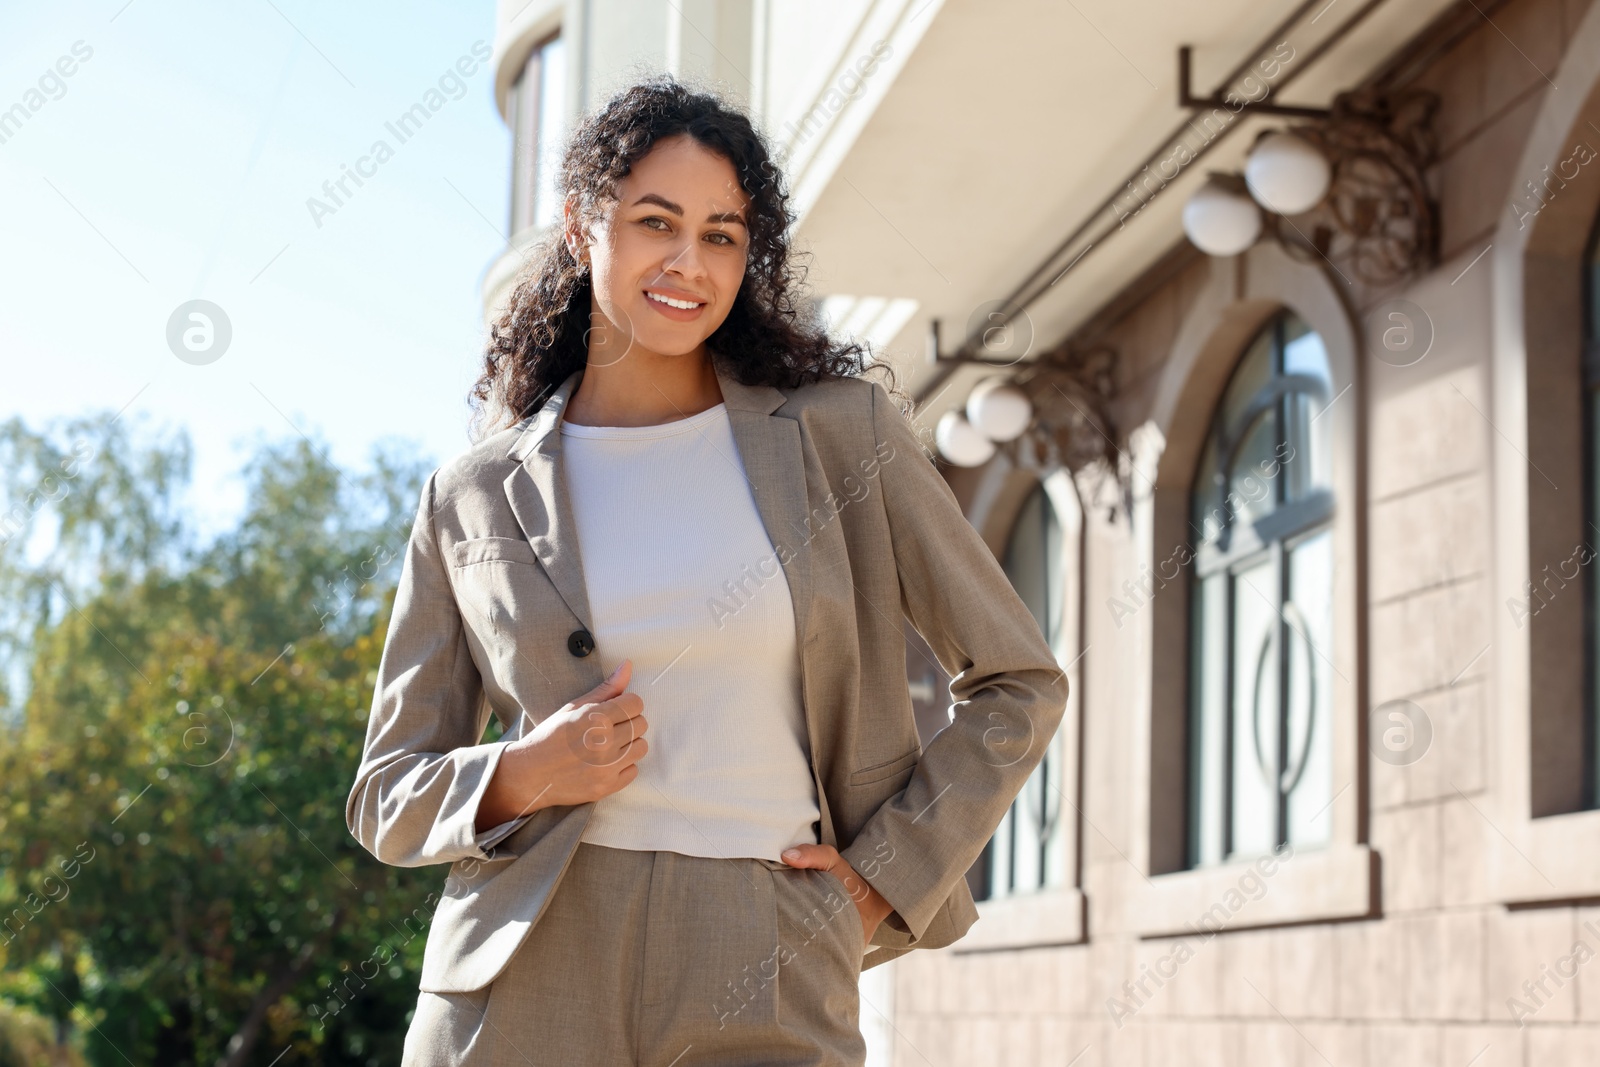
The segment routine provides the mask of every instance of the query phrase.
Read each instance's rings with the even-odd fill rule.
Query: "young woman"
[[[419,1000],[406,1042],[405,1064],[863,1064],[859,1013],[859,972],[910,950],[952,944],[977,917],[964,875],[1040,758],[1064,711],[1068,685],[1032,618],[880,383],[866,379],[860,346],[835,343],[796,313],[784,182],[748,118],[722,101],[662,77],[619,93],[576,130],[562,163],[563,227],[529,265],[496,324],[475,399],[487,437],[431,477],[423,492],[382,657],[364,754],[346,813],[352,833],[384,863],[453,865],[429,932]],[[922,747],[905,683],[905,615],[954,679],[951,725]],[[481,743],[491,713],[505,729],[496,742]]]

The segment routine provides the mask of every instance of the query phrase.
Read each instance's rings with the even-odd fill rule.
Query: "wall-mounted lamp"
[[[1243,176],[1215,171],[1186,204],[1182,216],[1185,233],[1198,248],[1213,256],[1234,256],[1244,251],[1256,241],[1263,227],[1261,208],[1280,216],[1299,215],[1317,206],[1328,194],[1333,170],[1324,153],[1308,140],[1289,131],[1275,130],[1262,136],[1249,154]]]
[[[947,411],[936,422],[934,437],[939,454],[950,464],[966,467],[982,466],[1003,451],[1015,466],[1043,470],[1065,468],[1075,475],[1090,470],[1097,486],[1085,502],[1105,506],[1112,522],[1120,509],[1131,509],[1131,466],[1112,412],[1117,390],[1117,351],[1108,344],[1069,339],[1029,359],[1019,350],[1003,356],[940,353],[938,319],[930,323],[927,360],[933,366],[976,365],[1005,369],[976,383],[961,406]],[[1103,490],[1109,481],[1117,484],[1109,500]],[[987,342],[991,336],[979,330],[974,334]]]
[[[1364,90],[1339,94],[1325,116],[1305,125],[1262,132],[1249,153],[1242,175],[1213,171],[1185,205],[1182,215],[1185,234],[1199,250],[1215,256],[1234,256],[1248,249],[1264,232],[1300,259],[1342,264],[1371,286],[1388,285],[1431,266],[1437,259],[1437,209],[1426,184],[1425,171],[1438,155],[1430,120],[1439,103],[1437,95],[1420,89],[1395,95]],[[1316,115],[1315,109],[1257,107],[1262,113]],[[1180,101],[1194,106],[1204,102],[1188,96],[1186,83],[1180,86]],[[1300,225],[1288,220],[1308,216]]]
[[[951,409],[942,415],[935,427],[935,440],[941,454],[950,462],[959,466],[978,466],[989,461],[997,450],[997,444],[1014,440],[1028,430],[1034,415],[1033,404],[1025,392],[1001,376],[983,380],[971,390],[963,409]]]

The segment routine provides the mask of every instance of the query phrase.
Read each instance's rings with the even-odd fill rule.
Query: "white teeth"
[[[645,294],[649,298],[676,308],[685,309],[692,309],[701,306],[698,302],[676,300],[648,292]]]

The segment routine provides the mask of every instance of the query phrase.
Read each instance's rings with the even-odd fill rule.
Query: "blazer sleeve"
[[[905,788],[880,806],[841,855],[894,907],[914,947],[988,841],[1045,752],[1065,712],[1069,683],[1033,616],[929,459],[909,424],[879,383],[872,383],[872,422],[880,456],[879,487],[889,525],[903,611],[951,677],[951,724],[930,740]]]
[[[479,833],[475,827],[478,806],[509,740],[479,745],[490,713],[443,560],[433,519],[437,470],[424,487],[406,552],[377,677],[361,762],[347,804],[347,826],[354,837],[382,863],[407,867],[489,858],[486,850],[526,821],[526,817]]]

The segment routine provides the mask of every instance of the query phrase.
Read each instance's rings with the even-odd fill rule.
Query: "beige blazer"
[[[802,694],[821,816],[819,833],[896,909],[873,933],[863,970],[914,949],[950,946],[970,928],[978,913],[964,876],[1042,756],[1064,713],[1069,686],[1039,627],[882,386],[862,379],[821,382],[792,390],[740,384],[718,366],[718,379],[748,482],[791,593],[799,638]],[[452,864],[428,934],[420,989],[427,992],[477,991],[498,977],[558,886],[595,804],[542,808],[488,853],[476,846],[475,811],[506,744],[603,679],[562,468],[559,423],[582,371],[562,383],[538,412],[438,469],[425,485],[407,550],[379,670],[363,756],[347,805],[349,831],[380,861],[397,866]],[[903,612],[951,677],[950,725],[921,747],[908,688]],[[480,744],[491,713],[507,728],[500,741]]]

